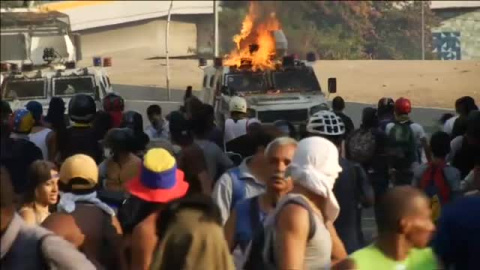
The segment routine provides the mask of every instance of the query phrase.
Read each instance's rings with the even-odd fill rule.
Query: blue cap
[[[40,122],[43,112],[43,108],[41,103],[37,101],[29,101],[26,105],[26,109],[30,111],[36,123]]]

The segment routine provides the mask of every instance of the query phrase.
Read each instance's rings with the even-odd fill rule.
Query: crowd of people
[[[40,103],[32,100],[23,108],[12,111],[8,103],[1,100],[1,252],[0,267],[6,269],[337,269],[480,269],[480,262],[476,257],[480,252],[480,113],[472,97],[462,97],[455,102],[457,115],[447,114],[440,118],[442,128],[429,136],[421,125],[411,118],[412,106],[407,98],[381,98],[377,107],[364,108],[359,128],[344,112],[346,102],[340,97],[333,98],[331,110],[323,110],[311,115],[303,130],[282,119],[268,125],[250,117],[248,105],[243,97],[232,97],[229,106],[231,114],[223,123],[218,123],[214,108],[195,97],[190,86],[180,109],[164,115],[160,106],[152,105],[145,110],[150,124],[144,128],[142,113],[125,110],[125,100],[114,92],[102,99],[102,108],[98,108],[90,95],[77,94],[66,104],[60,97],[52,97],[46,116]],[[371,240],[362,233],[362,210],[374,207],[377,232]]]

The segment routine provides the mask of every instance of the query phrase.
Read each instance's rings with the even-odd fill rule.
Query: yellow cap
[[[150,150],[145,154],[144,159],[144,167],[150,171],[158,173],[166,171],[172,169],[175,165],[175,159],[169,152],[164,149],[160,148],[155,148]]]
[[[94,160],[89,156],[82,154],[78,154],[70,157],[65,160],[61,167],[60,172],[60,182],[66,185],[69,185],[72,179],[80,178],[86,181],[86,183],[71,184],[71,188],[75,190],[88,189],[94,188],[98,182],[98,177],[99,173],[98,168]]]

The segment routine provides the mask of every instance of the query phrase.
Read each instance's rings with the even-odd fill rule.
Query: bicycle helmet
[[[273,123],[273,124],[276,128],[286,136],[288,136],[292,138],[296,138],[297,134],[297,132],[294,125],[288,121],[284,120],[278,120]]]
[[[235,96],[231,98],[229,104],[229,110],[230,112],[234,112],[247,113],[247,103],[245,99],[241,97],[237,96]]]
[[[344,135],[345,131],[345,126],[343,122],[340,117],[338,117],[334,112],[323,110],[316,113],[309,118],[307,126],[307,132],[312,134],[328,136],[337,136]]]
[[[377,106],[379,114],[385,113],[387,112],[391,112],[393,113],[395,105],[395,103],[393,99],[391,98],[383,97],[378,101],[378,105]]]
[[[96,112],[96,105],[94,100],[91,96],[84,94],[77,94],[73,96],[69,103],[68,110],[69,115],[70,119],[74,122],[81,123],[88,123],[92,122],[95,116]]]
[[[11,130],[15,133],[24,134],[29,134],[34,125],[35,121],[30,111],[26,109],[19,109],[14,111],[14,112],[10,117],[9,123]]]
[[[395,103],[395,112],[399,115],[405,114],[409,114],[411,111],[411,101],[407,99],[402,97],[398,99],[397,99]]]

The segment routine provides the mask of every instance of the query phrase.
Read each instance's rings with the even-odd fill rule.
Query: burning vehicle
[[[234,36],[235,48],[231,53],[223,58],[216,58],[212,66],[204,67],[203,89],[204,93],[204,102],[214,105],[218,123],[222,125],[229,116],[229,101],[232,96],[241,96],[246,99],[250,110],[250,117],[258,118],[262,123],[272,123],[277,120],[287,120],[296,125],[304,124],[310,116],[319,111],[329,109],[325,96],[312,66],[316,60],[314,52],[307,54],[306,60],[299,60],[295,57],[287,55],[288,47],[287,41],[274,12],[261,21],[256,11],[255,3],[251,3],[249,11],[243,22],[240,34]],[[328,93],[336,93],[336,78],[328,78]],[[200,66],[205,66],[206,61],[200,58]]]

